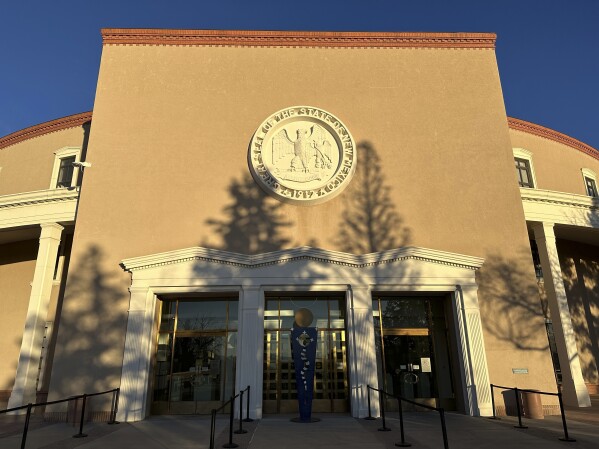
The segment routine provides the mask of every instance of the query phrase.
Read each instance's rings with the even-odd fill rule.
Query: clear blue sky
[[[327,0],[293,2],[286,0],[212,0],[112,0],[90,1],[54,0],[4,0],[0,10],[0,136],[40,122],[92,109],[101,53],[100,27],[301,30],[388,31],[433,31],[494,32],[498,34],[497,56],[508,115],[537,123],[564,132],[599,149],[599,0],[444,0]]]

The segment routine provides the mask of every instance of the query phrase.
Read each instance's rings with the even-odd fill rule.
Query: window
[[[586,168],[581,169],[585,188],[585,192],[588,196],[593,197],[599,197],[597,186],[597,176],[595,172]]]
[[[517,176],[518,182],[520,187],[531,188],[535,188],[537,184],[535,177],[534,169],[532,161],[532,154],[530,151],[520,148],[513,148],[513,152]]]
[[[71,187],[73,176],[74,167],[73,164],[76,160],[76,156],[72,156],[60,159],[60,163],[56,188]]]
[[[588,196],[594,197],[598,197],[598,195],[596,183],[594,179],[585,177],[585,182]]]
[[[65,147],[56,151],[53,169],[49,189],[66,188],[76,187],[79,173],[79,168],[73,166],[73,163],[80,161],[80,157],[81,149],[77,147]]]
[[[515,163],[517,172],[518,180],[520,187],[524,187],[533,188],[534,186],[531,173],[530,164],[528,160],[521,159],[519,158],[515,158]]]

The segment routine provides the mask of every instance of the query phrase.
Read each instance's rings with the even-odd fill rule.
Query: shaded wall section
[[[31,283],[33,279],[38,248],[38,240],[28,240],[0,245],[0,311],[0,336],[3,342],[0,346],[0,408],[7,404],[10,392],[13,387],[20,349],[22,336],[31,292]]]
[[[557,239],[557,244],[563,277],[578,348],[583,377],[588,386],[590,393],[599,393],[599,375],[598,371],[599,361],[599,247],[566,240]]]

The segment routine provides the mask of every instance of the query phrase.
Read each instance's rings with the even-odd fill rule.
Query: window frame
[[[592,198],[599,198],[597,175],[593,170],[586,168],[582,168],[581,170],[585,195]],[[590,195],[587,183],[587,179],[593,181],[595,193],[595,195]]]
[[[528,163],[528,168],[532,185],[533,186],[519,186],[525,188],[530,188],[535,189],[538,185],[534,168],[533,160],[532,156],[534,156],[532,152],[523,148],[513,148],[513,157],[515,162],[518,159],[523,160]],[[518,185],[519,183],[519,177],[517,176]]]
[[[80,162],[81,152],[81,147],[64,147],[54,152],[55,158],[50,183],[49,189],[73,188],[77,186],[79,175],[80,167],[73,167],[73,172],[70,186],[63,186],[59,187],[57,186],[59,173],[62,160],[71,157],[75,156],[75,162]]]

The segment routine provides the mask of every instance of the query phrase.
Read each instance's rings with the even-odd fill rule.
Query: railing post
[[[120,423],[116,420],[116,416],[118,409],[118,404],[120,392],[120,388],[116,388],[114,393],[113,395],[111,409],[111,416],[110,420],[107,424],[111,425],[118,424]]]
[[[215,428],[216,414],[216,409],[212,409],[211,414],[211,427],[210,440],[210,444],[209,449],[214,449]]]
[[[84,395],[82,396],[83,400],[80,419],[80,424],[79,433],[75,435],[73,435],[73,438],[83,438],[88,436],[82,432],[84,423],[85,412],[87,396],[86,394],[82,394]]]
[[[371,388],[370,385],[367,385],[367,395],[368,413],[368,417],[363,418],[366,420],[374,420],[377,419],[373,417],[371,413],[371,405],[370,392]]]
[[[381,408],[382,425],[383,426],[377,430],[382,431],[389,431],[392,430],[386,427],[385,416],[385,410],[384,403],[386,399],[384,391],[378,390],[379,392],[379,396]]]
[[[21,444],[21,449],[25,449],[26,440],[27,436],[30,419],[31,414],[33,406],[34,405],[30,402],[27,406],[27,411],[23,432]]]
[[[493,414],[492,418],[489,419],[499,419],[496,415],[495,401],[494,394],[494,386],[492,383],[490,384],[491,392],[492,408]]]
[[[231,396],[230,403],[230,407],[229,428],[229,441],[228,443],[223,445],[223,448],[235,448],[239,446],[233,442],[232,440],[233,438],[233,430],[234,414],[234,410],[235,396]]]
[[[246,410],[246,417],[244,420],[244,422],[253,422],[253,418],[252,420],[249,416],[250,400],[250,385],[247,386],[247,391]]]
[[[242,422],[243,422],[242,418],[243,408],[243,400],[244,390],[241,390],[240,393],[239,408],[240,406],[239,415],[239,429],[234,432],[236,434],[243,434],[247,433],[247,430],[244,430],[242,426]]]
[[[568,434],[564,408],[563,404],[562,395],[561,391],[558,391],[557,395],[558,397],[561,415],[564,432],[564,438],[559,438],[559,440],[569,442],[575,442],[576,440],[577,439],[570,438]]]
[[[520,400],[519,390],[516,386],[516,388],[514,388],[516,400],[516,404],[518,417],[518,426],[514,426],[514,427],[519,428],[524,428],[522,429],[528,428],[527,426],[523,426],[522,423]]]
[[[399,410],[400,432],[401,440],[399,443],[395,443],[395,446],[402,447],[410,447],[411,445],[410,443],[406,443],[404,435],[403,414],[401,398],[402,397],[397,397]]]
[[[448,442],[446,426],[445,419],[444,410],[443,408],[439,408],[440,417],[441,421],[442,431],[444,445],[444,449],[449,449]]]

